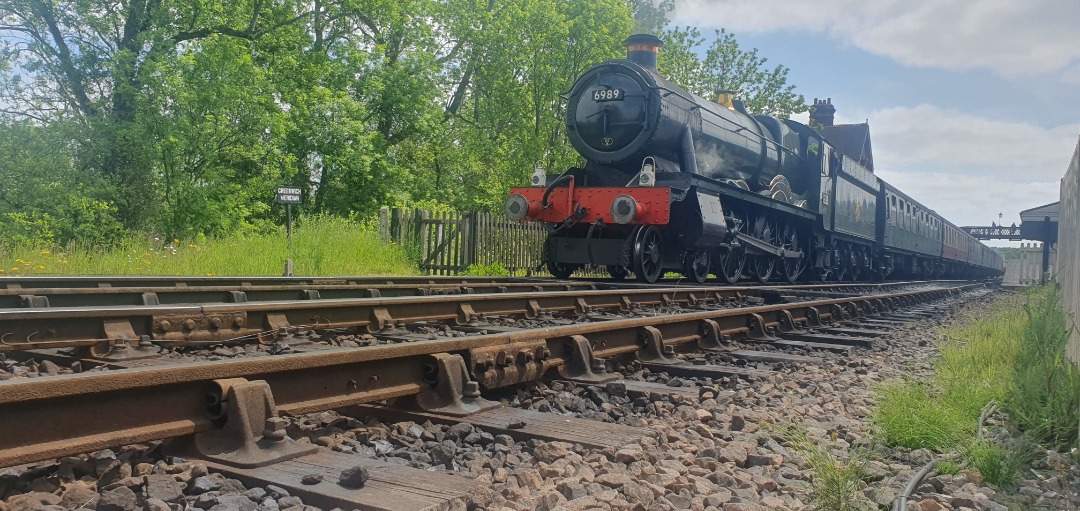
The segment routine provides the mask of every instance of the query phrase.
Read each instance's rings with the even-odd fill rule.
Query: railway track
[[[167,306],[56,307],[0,310],[0,326],[9,355],[48,358],[50,346],[95,348],[73,356],[86,362],[101,354],[101,365],[125,370],[0,381],[0,468],[125,445],[173,438],[170,449],[236,477],[304,489],[273,469],[299,458],[328,468],[350,463],[341,455],[284,439],[282,417],[365,406],[365,412],[439,422],[469,422],[521,437],[572,441],[608,448],[637,434],[631,428],[582,424],[552,433],[546,418],[501,407],[483,396],[495,390],[551,378],[594,384],[619,380],[615,364],[630,362],[657,372],[707,378],[758,378],[769,372],[753,368],[697,363],[712,355],[757,362],[812,363],[812,357],[785,352],[823,350],[849,353],[855,347],[871,347],[882,330],[912,319],[940,314],[929,305],[985,285],[950,282],[861,287],[798,286],[779,288],[662,287],[597,289],[595,283],[566,290],[446,295],[225,303]],[[195,343],[217,343],[243,338],[291,342],[293,352],[258,358],[187,362],[165,359],[141,368],[137,356],[107,360],[119,350],[93,351],[103,344],[133,346],[140,339],[157,347]],[[318,505],[364,507],[386,496],[373,491],[343,494],[309,488],[305,497]],[[312,339],[309,332],[340,333],[346,329],[374,338],[373,345],[344,348]],[[213,318],[244,316],[243,327],[226,335],[210,335]],[[632,392],[671,392],[644,382],[626,381]],[[162,329],[162,321],[173,321],[197,328]],[[417,332],[441,324],[442,334],[417,336]],[[48,340],[33,341],[44,328],[51,328]],[[504,286],[509,283],[487,280],[484,285]],[[514,430],[515,421],[533,425]],[[92,331],[114,334],[94,337]]]
[[[105,354],[131,344],[184,345],[250,339],[265,341],[280,336],[309,336],[313,330],[362,329],[373,334],[399,334],[403,325],[423,321],[457,320],[461,325],[491,316],[533,317],[542,312],[607,310],[649,306],[682,307],[703,307],[755,297],[773,303],[815,297],[836,298],[864,293],[877,293],[922,283],[863,284],[750,287],[623,286],[600,283],[442,279],[433,284],[406,277],[413,283],[371,281],[336,284],[298,280],[284,286],[277,278],[258,285],[232,279],[210,285],[163,285],[163,281],[149,287],[119,287],[114,284],[151,284],[141,280],[116,279],[103,286],[92,287],[80,279],[27,279],[0,291],[0,352],[33,349],[83,347],[96,349],[92,355],[110,358]],[[196,283],[207,284],[206,279],[195,279]],[[116,354],[111,358],[132,358]],[[401,296],[381,296],[398,292]]]
[[[668,287],[690,287],[678,281],[662,281],[657,284],[642,284],[609,280],[562,280],[515,278],[455,277],[348,277],[302,278],[257,277],[247,278],[219,277],[115,277],[100,279],[92,277],[26,277],[0,279],[0,309],[63,307],[88,307],[223,303],[387,297],[613,289],[652,289]],[[911,282],[786,285],[750,285],[725,288],[746,292],[757,289],[787,289],[805,292],[860,292],[896,288],[916,284]]]

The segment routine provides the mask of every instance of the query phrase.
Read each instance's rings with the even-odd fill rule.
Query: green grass
[[[878,406],[872,419],[879,429],[882,441],[888,445],[905,447],[913,449],[926,448],[938,451],[945,450],[975,431],[975,423],[966,412],[966,407],[955,395],[941,395],[930,384],[914,381],[886,383],[879,389]]]
[[[927,448],[940,452],[958,451],[964,463],[979,470],[985,479],[995,484],[1008,485],[1030,460],[1026,454],[1028,446],[1000,445],[977,439],[976,428],[983,408],[991,401],[997,402],[1022,431],[1033,440],[1063,450],[1077,445],[1077,425],[1080,421],[1080,371],[1064,355],[1068,332],[1057,299],[1057,287],[1050,286],[1004,297],[993,304],[989,312],[969,313],[957,324],[942,331],[941,356],[935,363],[935,375],[927,381],[904,380],[885,383],[877,389],[878,404],[871,418],[880,439],[888,445],[912,448]]]
[[[873,415],[873,420],[886,444],[911,448],[927,448],[939,451],[946,450],[961,440],[973,435],[982,409],[990,400],[1002,400],[1008,391],[1013,367],[1026,321],[1022,307],[1028,297],[1024,295],[1010,295],[995,302],[988,313],[968,313],[954,326],[941,331],[943,340],[939,346],[941,357],[935,363],[936,373],[929,382],[910,380],[886,383],[878,389],[878,406]]]
[[[941,460],[936,463],[935,470],[937,473],[947,475],[955,475],[960,473],[963,467],[957,462],[950,460]]]
[[[1023,469],[1033,461],[1033,454],[1029,446],[1021,446],[1017,445],[1003,446],[988,440],[977,440],[960,448],[963,461],[969,466],[976,469],[986,481],[999,486],[1011,486]]]
[[[807,467],[811,473],[811,500],[818,509],[834,511],[855,511],[863,509],[865,502],[862,496],[862,490],[865,486],[864,480],[867,476],[868,453],[863,450],[854,450],[847,459],[839,459],[823,442],[812,439],[799,426],[791,424],[785,427],[773,426],[769,429],[776,429],[803,461],[803,466]]]
[[[64,246],[0,245],[0,276],[35,275],[176,275],[199,276],[230,275],[282,275],[286,257],[294,260],[294,275],[418,275],[417,268],[400,246],[382,243],[377,233],[354,221],[330,217],[309,217],[294,228],[290,250],[283,232],[269,234],[188,240],[163,240],[147,236],[130,237],[111,247],[86,247],[74,243]]]
[[[1077,426],[1080,422],[1080,369],[1064,355],[1070,334],[1055,287],[1044,293],[1043,300],[1029,302],[1025,307],[1028,323],[1024,331],[1014,367],[1011,388],[1003,403],[1005,410],[1032,436],[1052,447],[1064,451],[1072,447],[1080,447]]]

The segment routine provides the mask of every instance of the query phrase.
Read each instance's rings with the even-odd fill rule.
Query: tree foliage
[[[795,86],[787,83],[789,69],[781,64],[771,68],[766,65],[769,60],[761,55],[757,49],[743,50],[733,34],[723,29],[718,30],[702,57],[699,53],[706,40],[697,28],[689,27],[677,28],[664,31],[665,45],[659,67],[660,72],[699,96],[713,99],[718,91],[729,91],[744,102],[747,109],[752,113],[773,115],[783,118],[809,110],[803,95],[795,93]]]
[[[673,7],[673,0],[233,0],[105,0],[0,0],[0,238],[64,242],[73,239],[105,244],[133,228],[173,238],[225,232],[265,232],[281,222],[284,211],[272,201],[275,186],[301,186],[305,196],[300,212],[363,217],[382,207],[435,202],[462,209],[499,207],[509,186],[522,183],[537,165],[556,172],[581,162],[565,139],[562,95],[589,65],[624,54],[620,43],[633,31],[661,32]],[[674,30],[661,63],[705,89],[722,82],[723,51],[701,62],[692,52],[701,42],[698,33]],[[784,109],[786,68],[775,74],[747,76],[740,86],[759,95],[762,107]],[[764,64],[754,51],[750,63]]]

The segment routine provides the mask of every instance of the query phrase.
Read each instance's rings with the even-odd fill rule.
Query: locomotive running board
[[[736,238],[746,245],[747,253],[761,255],[761,254],[777,256],[777,257],[797,259],[803,257],[803,251],[788,251],[780,247],[775,246],[763,241],[742,233],[738,233]]]

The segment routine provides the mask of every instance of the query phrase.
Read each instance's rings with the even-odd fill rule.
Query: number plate
[[[622,101],[625,93],[620,89],[599,89],[592,92],[592,97],[595,102],[616,101]]]

